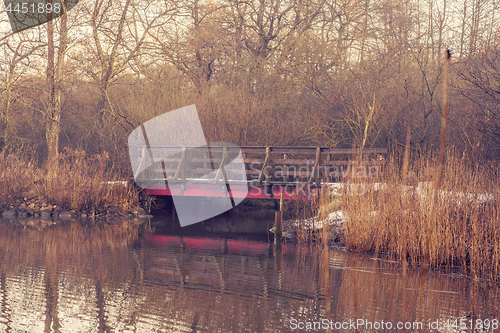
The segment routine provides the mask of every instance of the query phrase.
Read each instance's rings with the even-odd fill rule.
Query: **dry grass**
[[[32,162],[14,155],[9,155],[5,157],[0,154],[0,209],[18,199],[22,198],[25,193],[28,193],[33,186],[34,180],[40,178],[38,170],[34,166]]]
[[[375,186],[375,180],[365,179],[351,180],[363,186],[364,190],[360,195],[343,195],[341,207],[348,217],[345,231],[346,245],[349,249],[389,254],[393,257],[406,260],[416,265],[423,263],[429,225],[433,226],[433,231],[430,236],[428,261],[432,267],[444,267],[459,266],[466,267],[475,275],[486,273],[495,279],[499,279],[500,269],[500,213],[496,203],[500,193],[500,187],[497,182],[497,165],[474,163],[464,157],[459,157],[454,153],[448,153],[442,186],[436,206],[432,207],[433,188],[429,181],[435,172],[436,159],[429,157],[420,158],[413,162],[408,184],[403,184],[398,161],[393,159],[388,164],[380,180],[383,186]],[[482,200],[488,194],[490,200]]]
[[[89,156],[83,151],[68,151],[60,154],[58,166],[38,168],[29,160],[12,155],[6,157],[0,156],[0,199],[0,209],[24,198],[42,198],[48,202],[58,205],[66,209],[85,210],[92,211],[98,208],[115,206],[124,209],[128,209],[138,204],[138,194],[136,189],[129,185],[125,186],[121,184],[110,184],[106,182],[122,180],[125,178],[114,170],[117,170],[110,162],[107,154],[102,154]]]

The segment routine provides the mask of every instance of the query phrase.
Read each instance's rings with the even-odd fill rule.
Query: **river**
[[[459,271],[431,271],[427,273],[415,268],[404,268],[401,263],[380,259],[371,254],[353,253],[341,248],[324,248],[320,246],[284,243],[281,247],[275,247],[265,233],[249,233],[249,230],[265,230],[274,213],[270,211],[251,214],[231,212],[214,221],[186,229],[175,227],[169,214],[160,214],[144,225],[131,221],[94,225],[77,222],[64,222],[43,228],[23,227],[17,222],[0,219],[0,332],[329,332],[489,332],[499,328],[499,294],[497,288]]]

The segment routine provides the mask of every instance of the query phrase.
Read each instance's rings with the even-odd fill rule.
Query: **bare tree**
[[[500,44],[497,44],[481,52],[476,52],[476,56],[468,59],[459,66],[458,70],[458,74],[462,81],[458,83],[458,88],[463,96],[464,96],[475,104],[477,108],[475,115],[477,121],[480,126],[479,130],[486,135],[485,140],[491,142],[491,145],[484,141],[482,145],[491,146],[486,148],[494,149],[496,155],[500,154]]]
[[[2,106],[0,116],[0,130],[4,133],[0,136],[4,142],[0,146],[0,151],[3,148],[9,151],[9,146],[13,135],[12,130],[12,118],[13,104],[19,99],[23,98],[14,91],[16,83],[22,79],[23,75],[29,68],[33,68],[35,63],[34,58],[36,51],[46,44],[41,41],[34,38],[34,34],[24,31],[11,36],[0,42],[0,48],[2,55],[0,63],[0,76],[1,80],[0,91],[2,99]]]
[[[46,138],[48,150],[47,164],[55,168],[58,162],[59,142],[59,136],[61,128],[62,92],[62,86],[64,70],[64,64],[67,47],[68,28],[67,23],[66,7],[63,1],[63,14],[59,20],[58,38],[57,49],[56,48],[56,42],[54,36],[54,21],[50,20],[47,23],[47,67],[46,72],[48,95],[48,100],[45,113],[46,117]]]
[[[84,44],[87,53],[81,64],[84,68],[84,72],[97,82],[98,90],[97,113],[99,121],[103,126],[103,117],[105,113],[110,113],[113,117],[117,117],[110,103],[110,98],[108,94],[109,87],[123,74],[127,73],[132,74],[134,65],[140,65],[138,58],[142,55],[145,45],[152,30],[161,26],[171,19],[176,10],[176,2],[165,0],[139,2],[135,3],[131,0],[116,1],[108,0],[95,0],[83,9],[89,19],[88,24],[92,30],[92,37]]]

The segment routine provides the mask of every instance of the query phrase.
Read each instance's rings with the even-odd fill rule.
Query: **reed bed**
[[[433,268],[458,266],[467,268],[473,275],[488,275],[496,280],[500,279],[500,212],[497,204],[500,193],[500,187],[498,183],[498,164],[473,161],[452,151],[447,154],[442,185],[440,191],[434,191],[432,183],[436,176],[436,159],[430,156],[415,159],[410,167],[408,179],[404,184],[400,166],[402,162],[394,157],[390,159],[379,179],[350,179],[349,182],[363,188],[357,194],[347,193],[341,197],[341,208],[348,218],[345,224],[345,246],[352,250],[382,253],[415,265],[427,263]],[[438,195],[435,206],[432,195]],[[426,253],[427,241],[429,251]]]
[[[16,200],[23,198],[23,194],[28,194],[32,189],[34,185],[34,182],[41,178],[40,170],[35,167],[33,161],[14,155],[4,156],[0,153],[0,210],[4,207],[12,203]]]
[[[38,198],[67,209],[94,211],[99,208],[114,206],[123,209],[129,209],[138,204],[138,190],[131,185],[118,182],[125,179],[109,160],[109,156],[105,153],[91,156],[82,151],[68,150],[60,154],[58,164],[56,165],[38,167],[33,161],[16,155],[0,156],[0,205],[0,209],[5,208],[19,200]]]

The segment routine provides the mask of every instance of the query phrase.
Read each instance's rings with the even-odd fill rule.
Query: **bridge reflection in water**
[[[459,273],[444,273],[432,272],[424,276],[417,270],[403,270],[399,264],[380,260],[373,260],[372,256],[350,253],[337,249],[324,249],[311,246],[283,244],[280,250],[263,242],[232,239],[155,235],[140,237],[138,227],[131,222],[89,229],[73,223],[42,231],[19,229],[9,222],[1,222],[0,230],[0,332],[291,332],[291,320],[298,322],[329,320],[337,322],[361,319],[374,322],[423,321],[466,319],[494,319],[498,316],[499,296],[497,287],[487,287],[479,280],[467,278]]]

